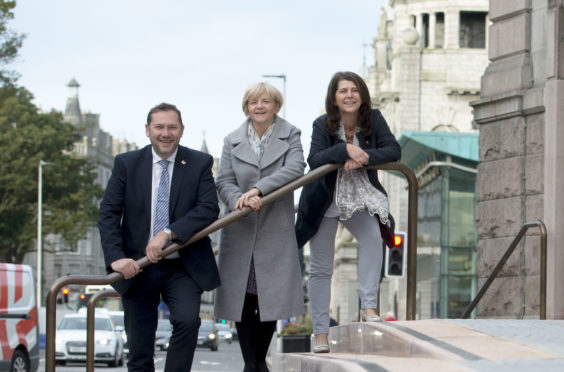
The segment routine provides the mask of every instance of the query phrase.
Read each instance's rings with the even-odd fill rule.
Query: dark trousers
[[[247,293],[245,299],[242,314],[241,322],[236,322],[238,336],[243,358],[245,363],[244,372],[269,372],[265,360],[269,347],[276,325],[276,321],[261,322],[258,304],[258,296]]]
[[[173,327],[165,367],[165,372],[190,371],[197,340],[200,323],[199,312],[202,291],[186,271],[180,259],[163,259],[157,263],[149,265],[140,273],[131,287],[122,297],[124,308],[124,317],[129,346],[128,372],[154,371],[154,363],[155,333],[158,321],[158,307],[161,296],[170,310],[170,321]]]

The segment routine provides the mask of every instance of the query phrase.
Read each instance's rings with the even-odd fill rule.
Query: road
[[[219,350],[215,352],[202,348],[197,348],[192,366],[192,372],[242,372],[244,364],[241,355],[239,344],[236,342],[229,344],[221,342],[219,346]],[[85,372],[85,363],[70,363],[65,366],[57,366],[55,371],[72,372]],[[155,356],[155,368],[156,372],[163,372],[166,358],[166,352],[157,352]],[[110,368],[103,364],[95,364],[95,371],[116,372],[127,372],[127,367]],[[42,350],[39,371],[45,371],[45,366],[44,350]]]

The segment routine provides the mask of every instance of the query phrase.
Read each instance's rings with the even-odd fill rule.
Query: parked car
[[[224,341],[228,343],[229,344],[231,344],[233,339],[233,335],[232,330],[228,324],[220,323],[216,323],[216,327],[218,331],[218,336],[220,341]]]
[[[125,357],[128,357],[129,353],[129,351],[127,339],[127,335],[125,330],[124,319],[124,312],[122,311],[109,311],[109,314],[111,318],[114,322],[117,331],[121,332],[121,334],[123,341],[123,348]]]
[[[78,313],[65,315],[57,327],[56,336],[56,341],[55,356],[57,364],[63,365],[69,362],[86,362],[86,311],[81,311],[87,309],[82,309]],[[103,362],[113,367],[123,365],[124,360],[123,341],[121,332],[116,329],[115,325],[107,311],[102,311],[103,309],[97,309],[95,316],[95,333],[94,358],[95,362]]]
[[[36,296],[33,269],[27,265],[0,263],[0,371],[18,371],[35,372],[39,367],[39,328],[37,322],[38,317],[36,305]]]
[[[214,321],[209,319],[202,319],[201,324],[199,329],[197,345],[199,347],[209,347],[213,351],[218,351],[218,345],[219,341],[218,332]]]
[[[169,319],[159,319],[157,328],[155,336],[155,345],[156,349],[163,351],[168,349],[169,344],[172,331],[172,326]]]

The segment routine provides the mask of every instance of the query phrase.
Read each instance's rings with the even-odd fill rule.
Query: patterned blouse
[[[251,121],[249,119],[248,124],[248,129],[247,133],[248,135],[249,141],[255,152],[259,160],[268,144],[273,131],[275,126],[275,121],[270,125],[262,137],[259,136],[253,126]],[[246,292],[257,295],[256,275],[254,265],[254,259],[252,256],[251,262]]]
[[[339,168],[338,172],[335,191],[334,200],[324,216],[329,217],[339,217],[340,220],[346,220],[350,218],[354,212],[367,210],[370,215],[378,214],[381,222],[387,226],[389,223],[389,203],[386,195],[372,185],[368,179],[367,170],[363,168],[353,169],[347,174],[343,168]],[[337,133],[339,138],[346,142],[345,130],[342,122]],[[353,145],[359,146],[358,139],[355,134],[353,138]],[[355,132],[359,132],[358,126]]]
[[[270,125],[262,137],[259,136],[254,128],[251,119],[248,122],[248,128],[247,132],[250,143],[254,150],[259,160],[264,152],[264,151],[270,140],[273,131],[275,126],[275,121]]]

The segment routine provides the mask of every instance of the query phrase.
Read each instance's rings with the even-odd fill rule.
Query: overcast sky
[[[19,82],[34,94],[36,104],[46,111],[53,109],[64,111],[68,92],[67,83],[74,77],[80,84],[79,96],[82,112],[100,113],[100,126],[115,137],[135,142],[139,147],[148,144],[144,129],[146,114],[151,107],[161,102],[175,103],[181,110],[186,127],[181,144],[200,150],[204,131],[210,154],[220,156],[224,136],[239,126],[245,118],[240,106],[245,89],[254,82],[267,80],[283,91],[282,79],[262,79],[263,74],[286,74],[287,120],[301,129],[304,149],[309,149],[312,122],[323,109],[327,86],[333,73],[340,70],[360,71],[364,54],[368,65],[372,65],[373,49],[362,44],[371,43],[377,32],[380,10],[388,0],[284,0],[280,1],[214,0],[203,1],[181,0],[101,0],[93,1],[71,0],[19,0],[10,27],[17,32],[27,34],[19,59],[12,67],[22,75]]]

